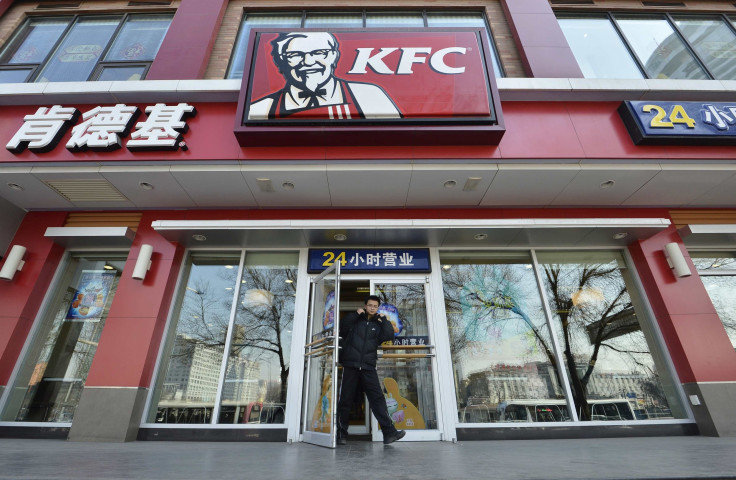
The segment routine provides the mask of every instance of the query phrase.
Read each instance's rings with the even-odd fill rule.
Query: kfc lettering
[[[454,75],[465,73],[465,67],[449,67],[445,61],[445,56],[451,53],[463,55],[467,52],[467,48],[461,47],[449,47],[441,49],[430,56],[432,47],[407,48],[381,48],[379,52],[372,56],[373,48],[357,48],[358,54],[352,68],[347,74],[365,74],[367,66],[371,68],[374,72],[387,75],[394,74],[405,75],[414,73],[411,66],[415,63],[424,63],[429,58],[431,68],[435,71],[443,74]],[[402,50],[397,70],[393,72],[382,60],[397,50]],[[430,57],[417,57],[417,54],[424,54]]]
[[[401,145],[422,143],[445,144],[496,144],[504,132],[489,52],[481,30],[467,28],[418,31],[332,31],[251,29],[249,61],[243,72],[243,84],[238,109],[242,124],[235,127],[235,133],[241,146],[281,145],[285,141],[348,145],[381,144]]]

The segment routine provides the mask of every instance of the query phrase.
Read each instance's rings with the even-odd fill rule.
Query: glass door
[[[309,337],[305,346],[305,386],[302,415],[303,427],[303,441],[335,449],[336,440],[337,366],[339,319],[339,287],[340,263],[336,261],[333,265],[312,280],[311,291],[311,303],[308,330]]]
[[[393,323],[395,336],[392,344],[384,344],[379,352],[378,374],[383,386],[389,413],[394,421],[396,428],[407,432],[405,439],[409,441],[441,440],[442,425],[437,407],[437,370],[433,330],[428,299],[428,283],[425,277],[395,279],[384,278],[371,280],[371,292],[382,300],[379,311]],[[377,421],[372,416],[372,437],[374,441],[382,440]]]

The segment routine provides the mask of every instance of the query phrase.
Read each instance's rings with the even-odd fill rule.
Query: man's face
[[[333,74],[337,57],[337,53],[330,45],[329,39],[324,36],[311,36],[307,34],[307,38],[295,38],[291,40],[282,53],[282,57],[287,69],[286,75],[289,82],[313,92],[325,84]]]
[[[377,312],[379,307],[379,303],[377,301],[373,300],[369,300],[365,305],[365,307],[366,311],[369,316],[375,316]]]

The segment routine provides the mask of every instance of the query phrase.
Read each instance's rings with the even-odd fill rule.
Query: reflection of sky
[[[642,78],[642,75],[635,63],[608,19],[603,18],[571,19],[560,18],[559,23],[581,69],[586,78]]]
[[[628,40],[642,61],[646,64],[660,46],[667,41],[674,33],[671,27],[665,20],[653,19],[638,19],[636,20],[619,20],[618,22]]]

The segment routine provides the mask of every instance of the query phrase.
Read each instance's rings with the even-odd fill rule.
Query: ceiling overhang
[[[697,247],[714,247],[727,246],[732,247],[736,240],[736,224],[690,224],[683,227],[678,230],[688,248]]]
[[[556,218],[552,219],[428,219],[282,220],[226,220],[198,221],[160,220],[152,222],[152,228],[168,240],[191,248],[224,247],[335,247],[424,246],[432,247],[479,248],[582,247],[593,246],[620,247],[639,239],[648,238],[669,226],[670,220],[663,218],[596,218],[576,219]],[[335,236],[346,238],[342,241],[336,240]]]

